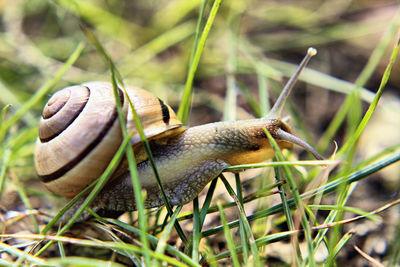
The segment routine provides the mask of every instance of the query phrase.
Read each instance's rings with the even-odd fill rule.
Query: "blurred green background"
[[[373,97],[373,93],[378,89],[394,43],[399,30],[392,28],[399,25],[399,2],[389,0],[334,0],[330,1],[304,0],[299,1],[225,0],[221,6],[207,40],[194,81],[194,96],[188,124],[195,125],[235,117],[240,119],[263,115],[266,111],[257,104],[274,100],[310,45],[318,49],[318,55],[312,59],[291,97],[293,105],[289,105],[296,131],[326,155],[333,151],[333,140],[338,141],[339,148],[354,130]],[[0,106],[12,105],[1,114],[5,122],[17,113],[21,115],[0,133],[2,164],[0,183],[1,208],[15,209],[20,197],[12,192],[21,185],[26,186],[29,196],[40,195],[33,166],[32,155],[41,110],[50,93],[69,85],[95,80],[110,80],[109,66],[82,31],[81,26],[89,28],[99,40],[114,61],[126,84],[150,90],[177,110],[185,84],[201,2],[197,0],[154,1],[84,0],[0,0]],[[400,143],[400,126],[400,66],[398,62],[394,67],[382,100],[357,146],[354,158],[355,163],[372,157],[386,148]],[[354,205],[370,211],[388,200],[398,192],[400,169],[398,163],[358,187],[353,196]],[[354,90],[354,84],[374,53],[383,54],[360,92],[361,108],[350,114],[347,122],[343,123],[332,135],[324,134],[340,108],[347,94]],[[75,63],[48,92],[28,109],[21,108],[43,85],[52,80],[76,48],[82,42],[84,49]],[[31,204],[35,209],[45,205],[38,200]],[[386,39],[383,51],[375,50]],[[389,220],[398,220],[398,215],[394,214]]]

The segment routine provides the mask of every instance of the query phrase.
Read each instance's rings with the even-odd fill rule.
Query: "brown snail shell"
[[[45,105],[39,128],[39,136],[35,148],[35,164],[39,177],[49,190],[60,195],[71,197],[77,194],[99,177],[104,171],[122,142],[122,134],[119,122],[112,85],[104,82],[91,82],[80,85],[67,87],[55,93]],[[162,101],[149,92],[138,88],[131,87],[126,89],[141,122],[145,134],[148,139],[158,138],[179,133],[185,130],[173,110]],[[130,109],[126,95],[119,89],[120,100],[123,105],[123,112],[126,117],[128,133],[133,131],[131,143],[139,152],[140,138],[133,120],[133,114]],[[138,157],[143,160],[143,156]]]

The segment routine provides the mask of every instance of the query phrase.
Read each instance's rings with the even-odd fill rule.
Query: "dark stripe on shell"
[[[162,114],[163,119],[164,123],[168,125],[170,120],[170,113],[168,108],[162,100],[158,98],[161,108]]]
[[[73,168],[78,164],[98,145],[107,134],[110,129],[114,123],[118,116],[117,108],[115,106],[111,117],[107,124],[104,126],[102,130],[93,142],[87,146],[85,150],[84,150],[71,161],[56,171],[50,174],[44,175],[38,175],[40,180],[45,183],[53,181],[61,177],[66,173]],[[124,96],[120,89],[119,94],[121,102],[122,106],[124,102]]]
[[[80,108],[74,115],[75,116],[71,117],[69,121],[66,121],[64,127],[58,131],[53,133],[53,134],[45,138],[43,138],[39,137],[40,141],[43,143],[49,142],[50,141],[57,136],[71,125],[80,114],[86,105],[90,96],[90,92],[89,88],[85,87],[88,91],[88,95],[87,99]]]

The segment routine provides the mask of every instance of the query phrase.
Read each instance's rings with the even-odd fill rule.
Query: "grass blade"
[[[255,239],[252,233],[251,228],[246,216],[243,205],[240,202],[237,196],[232,188],[229,183],[223,175],[221,173],[220,177],[224,184],[227,190],[230,195],[234,200],[239,210],[239,219],[242,223],[244,227],[248,241],[248,245],[250,248],[253,256],[253,260],[252,262],[253,266],[261,266],[260,257],[259,259],[258,250],[255,241]]]
[[[221,0],[215,0],[211,9],[209,16],[202,32],[199,32],[200,36],[198,44],[194,46],[193,55],[190,64],[189,70],[181,103],[177,115],[180,120],[185,124],[187,121],[190,108],[190,103],[191,99],[193,82],[196,71],[199,64],[200,58],[207,38],[221,3]]]
[[[348,175],[341,177],[318,188],[301,194],[301,199],[306,200],[318,195],[323,194],[327,194],[333,192],[343,185],[351,184],[379,171],[384,168],[393,164],[400,161],[400,151],[399,151],[384,158],[377,162],[375,162],[358,171],[356,171]],[[251,215],[247,216],[247,221],[253,221],[259,218],[263,218],[282,211],[282,204],[279,204],[265,210],[259,211]],[[222,231],[222,227],[220,226],[214,228],[206,230],[202,232],[202,236],[205,237],[213,235]],[[236,220],[228,223],[229,228],[237,227],[240,221]],[[289,199],[288,204],[290,208],[295,207],[295,199]]]
[[[386,68],[384,73],[378,90],[373,101],[370,105],[368,109],[361,122],[352,136],[347,141],[338,152],[338,155],[342,154],[347,151],[353,146],[354,146],[364,129],[367,123],[371,117],[383,93],[383,91],[388,81],[393,66],[396,60],[397,56],[399,52],[400,42],[399,38],[397,38],[397,41],[393,50],[391,56],[390,60]]]
[[[67,71],[75,62],[79,57],[84,48],[83,43],[79,43],[73,52],[62,67],[55,73],[53,78],[38,89],[33,96],[20,107],[14,115],[10,117],[7,121],[5,121],[0,129],[0,140],[3,140],[4,137],[9,128],[19,121],[26,113],[39,103],[44,96],[51,91],[56,83],[60,80]]]
[[[237,267],[241,266],[238,259],[235,248],[235,246],[234,242],[230,233],[229,227],[227,225],[227,220],[221,204],[219,200],[217,203],[217,204],[219,211],[226,239],[230,254],[232,259],[233,265],[233,266]]]

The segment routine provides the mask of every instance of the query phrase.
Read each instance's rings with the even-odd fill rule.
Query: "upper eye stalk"
[[[151,149],[164,191],[172,205],[182,205],[196,197],[209,181],[216,177],[226,168],[233,165],[262,162],[273,157],[274,153],[265,135],[264,129],[268,130],[282,149],[291,148],[294,143],[310,152],[318,159],[323,159],[315,149],[304,141],[292,134],[288,125],[280,119],[283,106],[298,77],[311,57],[316,54],[316,49],[310,48],[298,68],[285,87],[269,114],[263,118],[230,122],[217,122],[188,128],[182,126],[175,113],[168,105],[148,91],[132,87],[126,88],[127,95],[120,90],[120,98],[128,132],[133,132],[131,144],[135,153],[138,173],[142,188],[147,191],[147,197],[144,204],[146,208],[156,207],[164,204],[158,184],[143,148],[126,98],[130,97],[143,127],[146,138],[151,141]],[[68,87],[55,93],[45,106],[40,123],[39,136],[35,148],[35,165],[40,178],[49,190],[61,195],[73,197],[99,177],[104,172],[123,140],[114,97],[112,84],[103,82],[90,82],[80,85]],[[135,210],[136,206],[128,164],[120,163],[110,181],[91,204],[92,210],[105,216]],[[80,200],[63,219],[67,220],[78,209],[83,200]],[[80,221],[90,217],[89,213],[83,212]]]

